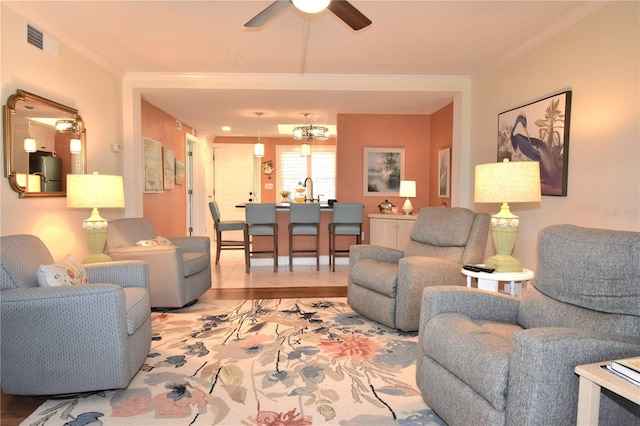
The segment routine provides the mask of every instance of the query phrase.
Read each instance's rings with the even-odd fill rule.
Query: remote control
[[[496,270],[493,268],[489,268],[477,265],[465,265],[464,264],[463,269],[469,270],[473,272],[479,272],[492,273]]]

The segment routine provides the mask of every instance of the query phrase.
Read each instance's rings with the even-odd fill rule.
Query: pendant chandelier
[[[327,140],[329,137],[329,129],[325,127],[309,125],[305,125],[303,126],[299,126],[294,128],[293,133],[293,139],[298,140]],[[301,114],[307,119],[310,114],[308,113]]]

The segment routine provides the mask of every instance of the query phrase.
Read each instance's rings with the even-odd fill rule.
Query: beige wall
[[[569,146],[568,177],[568,197],[543,196],[541,204],[525,205],[513,204],[511,210],[521,218],[521,227],[514,255],[532,269],[536,264],[536,234],[545,226],[557,223],[571,223],[583,226],[640,231],[640,197],[639,58],[639,2],[613,2],[600,10],[500,68],[472,80],[472,124],[471,135],[473,164],[495,162],[497,145],[497,115],[501,112],[564,90],[572,90],[572,101]],[[495,213],[500,209],[498,204],[476,204],[475,209]]]
[[[61,42],[58,57],[54,58],[22,42],[24,18],[1,4],[1,68],[0,76],[2,105],[6,104],[8,97],[18,89],[23,89],[77,109],[83,118],[87,131],[87,172],[97,171],[102,174],[122,174],[122,153],[112,152],[110,144],[122,142],[121,79],[82,56]],[[0,184],[0,234],[28,233],[38,235],[49,248],[55,258],[59,259],[70,253],[80,259],[88,254],[81,222],[90,215],[90,210],[67,210],[65,198],[39,198],[21,199],[10,189],[7,180],[3,178]],[[110,219],[121,216],[121,210],[100,210],[103,217]]]

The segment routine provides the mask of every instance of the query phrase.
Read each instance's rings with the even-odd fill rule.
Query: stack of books
[[[616,360],[611,361],[607,366],[607,369],[613,373],[637,386],[640,386],[640,356],[636,357]]]

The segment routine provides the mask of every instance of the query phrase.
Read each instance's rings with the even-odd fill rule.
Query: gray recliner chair
[[[149,289],[152,308],[179,308],[196,302],[199,297],[211,288],[212,281],[211,272],[210,241],[208,237],[198,236],[173,237],[167,238],[172,244],[145,245],[141,246],[135,244],[144,241],[159,240],[150,222],[144,218],[125,218],[110,221],[107,231],[107,239],[105,251],[115,260],[142,260],[148,263],[149,269]]]
[[[364,316],[389,327],[409,331],[418,330],[422,290],[426,287],[438,285],[466,285],[466,280],[461,271],[463,264],[481,263],[485,253],[491,217],[486,213],[477,213],[465,208],[426,207],[420,210],[410,236],[411,240],[404,251],[372,245],[355,245],[351,247],[348,289],[348,304],[357,312]]]
[[[538,239],[538,266],[534,283],[521,300],[511,296],[471,288],[441,287],[426,288],[423,294],[416,379],[426,403],[449,425],[576,425],[579,380],[573,369],[578,365],[640,355],[640,233],[583,228],[571,225],[555,225],[541,230]],[[600,408],[600,425],[638,425],[640,407],[625,400],[619,405],[609,393],[603,393]]]
[[[1,289],[0,293],[1,343],[1,383],[4,393],[18,395],[47,395],[77,393],[126,387],[145,361],[149,353],[151,338],[150,304],[147,289],[147,264],[137,261],[100,263],[84,265],[89,285],[38,287],[37,273],[39,265],[52,265],[53,259],[45,244],[34,235],[12,235],[0,237]]]

